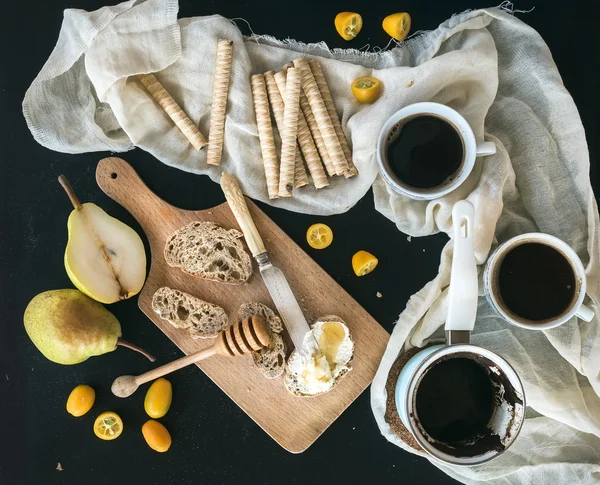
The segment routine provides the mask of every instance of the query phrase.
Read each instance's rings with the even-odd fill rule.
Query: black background
[[[71,206],[55,179],[61,172],[68,176],[83,201],[93,201],[140,232],[139,226],[127,212],[103,194],[94,182],[95,165],[104,153],[69,155],[49,151],[36,143],[28,131],[21,112],[23,95],[55,46],[64,8],[99,9],[106,0],[41,0],[4,3],[0,47],[0,193],[1,201],[0,250],[0,484],[84,484],[299,483],[374,483],[445,484],[456,483],[425,460],[399,450],[380,435],[370,409],[369,391],[364,393],[303,455],[291,455],[279,447],[207,378],[193,366],[171,375],[175,401],[164,421],[174,439],[170,452],[158,455],[144,444],[140,429],[147,418],[143,410],[144,389],[125,401],[111,395],[109,385],[117,375],[142,373],[153,367],[140,356],[122,349],[75,366],[61,366],[47,361],[29,341],[22,326],[22,312],[33,295],[46,290],[72,287],[63,267],[63,252],[67,239],[66,222]],[[410,296],[436,275],[440,252],[447,239],[444,234],[410,241],[392,223],[374,211],[371,193],[346,214],[329,218],[300,215],[262,206],[265,211],[358,301],[389,331]],[[332,47],[386,46],[388,38],[379,25],[384,16],[399,10],[411,12],[414,30],[431,30],[454,13],[487,5],[479,0],[336,1],[253,2],[231,0],[227,2],[181,0],[179,17],[219,14],[247,19],[255,32],[310,42],[324,40]],[[536,7],[530,14],[516,14],[539,31],[549,45],[559,69],[582,115],[592,160],[592,180],[598,193],[599,124],[600,93],[597,80],[600,67],[597,1],[518,1],[517,9]],[[219,187],[208,179],[169,168],[139,149],[123,155],[158,195],[181,208],[203,209],[223,202]],[[182,355],[137,308],[137,297],[109,307],[121,322],[125,338],[154,352],[160,365]],[[91,426],[96,415],[111,408],[123,417],[127,431],[115,442],[103,442],[94,437]],[[86,382],[97,390],[97,402],[89,414],[76,420],[65,412],[66,397],[74,386]],[[358,39],[349,45],[338,37],[332,25],[335,13],[344,10],[361,12],[365,25]],[[320,220],[329,223],[336,236],[331,249],[319,253],[307,247],[304,236],[307,226]],[[382,261],[375,273],[360,279],[351,274],[350,257],[357,249],[368,249]],[[244,33],[250,33],[244,22],[237,22]],[[55,470],[59,461],[65,471]]]

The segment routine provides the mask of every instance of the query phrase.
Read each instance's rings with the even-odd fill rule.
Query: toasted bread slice
[[[284,373],[286,361],[286,348],[284,340],[280,334],[284,328],[281,319],[267,306],[257,302],[251,302],[242,305],[238,312],[238,318],[241,319],[254,315],[259,315],[265,318],[272,333],[271,341],[268,347],[252,353],[252,356],[255,364],[267,379],[274,379],[279,377]]]
[[[153,311],[177,328],[186,329],[191,338],[215,338],[219,332],[228,326],[228,318],[224,309],[219,306],[204,301],[181,291],[165,287],[157,289],[153,297],[152,304]]]
[[[209,222],[193,222],[175,232],[166,242],[164,253],[166,261],[171,267],[178,267],[188,274],[202,278],[229,284],[241,284],[247,281],[252,273],[252,263],[240,240],[242,234],[234,229],[227,230],[216,224]]]
[[[255,315],[260,315],[266,320],[272,332],[279,333],[283,332],[283,325],[281,319],[267,306],[258,302],[249,302],[241,305],[238,311],[238,319],[240,320]]]
[[[253,360],[255,364],[267,379],[275,379],[284,374],[286,361],[285,354],[286,349],[284,341],[280,333],[272,333],[271,337],[271,341],[267,347],[258,351],[252,353]]]
[[[311,331],[319,344],[318,331],[318,327],[328,322],[336,322],[341,324],[345,330],[345,338],[343,342],[343,348],[340,346],[334,363],[330,363],[331,367],[332,379],[329,387],[321,391],[315,392],[308,392],[300,374],[294,371],[301,362],[304,357],[296,348],[289,357],[284,378],[284,383],[288,391],[295,396],[300,397],[314,397],[325,393],[331,391],[352,368],[350,364],[353,358],[354,344],[351,333],[346,324],[340,317],[333,315],[329,315],[318,319],[311,327]]]

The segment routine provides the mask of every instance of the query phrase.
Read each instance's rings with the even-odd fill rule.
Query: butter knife
[[[271,263],[265,246],[251,216],[237,180],[234,176],[224,172],[221,177],[220,184],[231,209],[244,235],[247,244],[258,265],[263,280],[289,334],[292,341],[297,349],[302,349],[305,336],[310,330],[309,326],[283,272]]]

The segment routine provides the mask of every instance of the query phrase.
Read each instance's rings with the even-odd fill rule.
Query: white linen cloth
[[[308,45],[261,36],[244,39],[235,25],[219,16],[177,19],[177,0],[134,0],[90,13],[67,9],[57,46],[26,94],[22,109],[34,139],[50,149],[71,153],[108,150],[122,152],[138,146],[168,164],[190,172],[206,174],[216,181],[223,169],[236,175],[248,196],[290,210],[314,214],[336,214],[350,209],[373,185],[376,208],[412,237],[451,231],[451,206],[466,197],[476,208],[475,243],[478,264],[483,264],[494,245],[524,231],[544,231],[563,239],[576,250],[587,269],[589,297],[585,302],[600,314],[599,217],[589,180],[589,157],[583,128],[573,100],[565,89],[545,43],[535,31],[499,7],[454,15],[436,30],[419,35],[386,52],[364,53],[352,50],[329,50],[325,44]],[[575,319],[556,329],[540,333],[510,327],[493,313],[481,297],[473,342],[501,354],[514,366],[524,383],[529,411],[522,432],[513,446],[497,460],[474,468],[436,465],[463,483],[594,484],[600,482],[600,317],[587,324]],[[337,177],[328,189],[303,188],[291,199],[268,201],[248,77],[254,73],[276,70],[302,53],[319,56],[353,149],[353,157],[361,175],[349,180]],[[443,198],[429,202],[413,201],[392,192],[377,175],[375,151],[379,130],[390,115],[408,103],[433,100],[456,108],[470,123],[478,140],[495,141],[499,153],[478,161],[472,175],[460,188]],[[197,153],[132,75],[156,71],[158,78],[207,137],[216,46],[219,37],[234,40],[234,57],[226,125],[224,157],[220,168],[206,167],[205,152]],[[372,409],[382,433],[388,440],[409,451],[384,422],[386,376],[401,350],[422,344],[444,325],[452,248],[451,240],[442,253],[439,275],[412,298],[400,316],[372,387]],[[361,75],[375,75],[384,85],[383,97],[374,105],[360,106],[349,92],[350,81]]]

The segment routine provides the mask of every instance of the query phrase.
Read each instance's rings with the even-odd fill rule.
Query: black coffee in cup
[[[511,248],[501,260],[497,274],[496,282],[500,297],[500,302],[511,313],[521,318],[536,322],[541,322],[554,319],[562,315],[570,309],[577,297],[576,293],[577,289],[575,271],[568,259],[558,250],[553,247],[537,242],[526,242]]]
[[[387,150],[387,159],[390,169],[400,182],[415,188],[432,188],[441,186],[452,179],[459,171],[463,162],[464,150],[462,139],[453,125],[439,116],[429,115],[419,115],[403,120],[393,127],[389,134]]]

